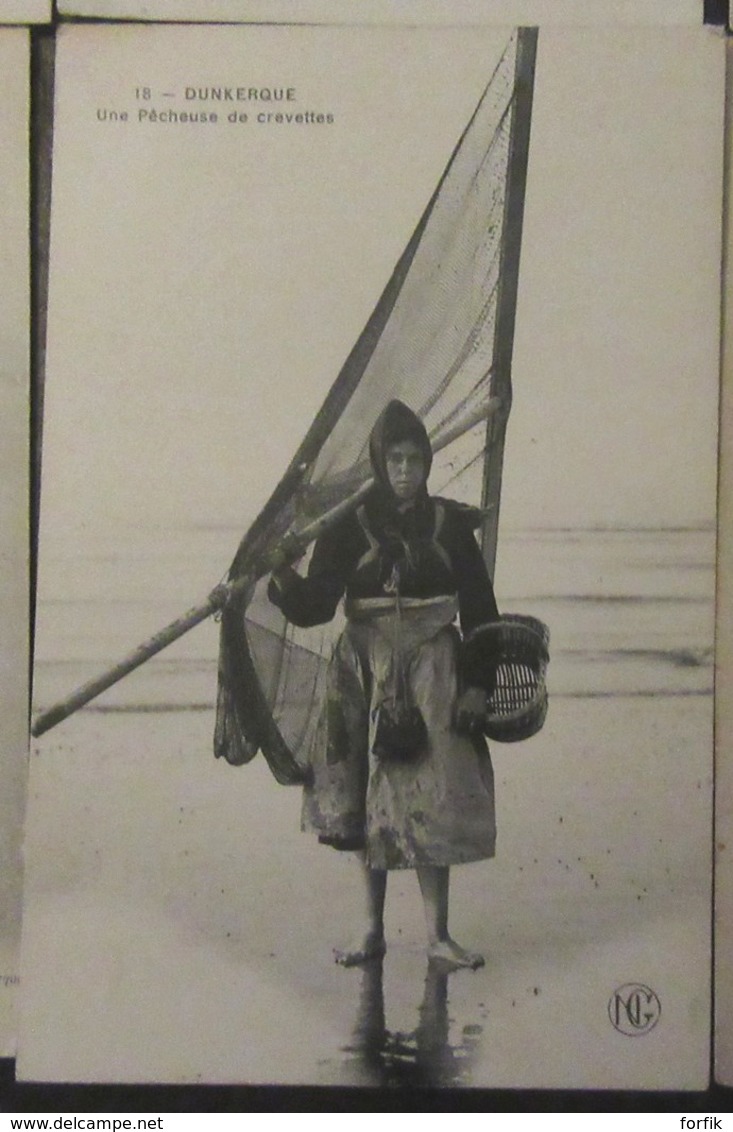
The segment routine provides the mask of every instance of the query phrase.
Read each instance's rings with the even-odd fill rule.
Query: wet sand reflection
[[[479,1024],[464,1026],[458,1042],[451,1045],[448,990],[448,980],[452,972],[439,962],[428,961],[416,1029],[406,1032],[387,1029],[384,988],[384,958],[376,958],[362,967],[357,1014],[351,1041],[344,1049],[343,1069],[349,1084],[371,1085],[380,1087],[401,1086],[469,1086],[473,1055],[482,1034],[482,1028]]]

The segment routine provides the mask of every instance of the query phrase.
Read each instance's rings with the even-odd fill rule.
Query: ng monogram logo
[[[661,1005],[659,999],[653,990],[644,984],[628,983],[618,988],[611,997],[608,1004],[609,1017],[616,1030],[627,1036],[640,1036],[648,1033],[656,1026],[661,1014]]]

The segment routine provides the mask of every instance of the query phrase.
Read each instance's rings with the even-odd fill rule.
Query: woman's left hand
[[[487,707],[485,691],[481,688],[473,686],[465,689],[458,699],[455,712],[455,729],[464,734],[472,735],[481,734],[485,724]]]

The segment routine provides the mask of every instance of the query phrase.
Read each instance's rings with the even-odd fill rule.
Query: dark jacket
[[[432,456],[426,431],[416,415],[400,402],[390,402],[371,432],[370,455],[376,483],[363,505],[330,528],[316,541],[306,578],[291,570],[282,571],[269,585],[268,596],[290,622],[305,628],[331,621],[341,598],[353,599],[383,596],[398,587],[401,598],[428,598],[443,595],[457,595],[461,631],[464,638],[479,626],[500,618],[487,569],[473,533],[471,515],[477,514],[452,500],[429,497],[425,489],[407,510],[399,510],[388,482],[386,470],[386,448],[407,438],[416,442],[424,451],[426,476]],[[478,647],[469,645],[462,648],[461,667],[464,683],[485,684],[485,662]]]

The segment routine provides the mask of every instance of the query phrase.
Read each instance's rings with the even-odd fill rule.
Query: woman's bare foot
[[[474,970],[484,965],[485,959],[480,953],[467,951],[449,937],[429,944],[428,949],[428,956],[429,960],[438,962],[453,969],[467,968]]]
[[[383,934],[379,932],[368,932],[364,937],[345,949],[334,949],[334,958],[337,964],[347,967],[359,965],[384,956],[386,949],[386,945]]]

